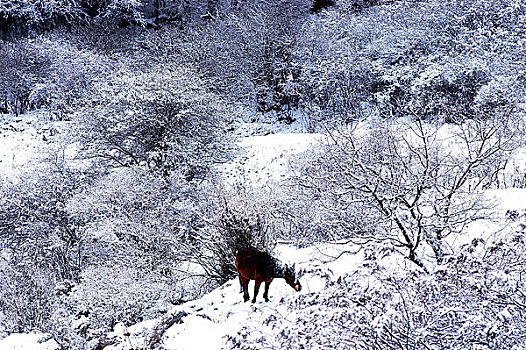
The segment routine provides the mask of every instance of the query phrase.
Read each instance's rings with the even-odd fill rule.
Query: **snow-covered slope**
[[[116,325],[114,331],[92,342],[93,348],[99,343],[108,344],[103,349],[114,350],[124,350],[152,348],[185,350],[205,349],[210,350],[228,348],[228,341],[244,328],[248,326],[259,329],[270,336],[275,330],[266,324],[266,320],[273,319],[285,323],[293,323],[296,315],[291,312],[286,303],[302,294],[305,295],[319,293],[326,285],[327,279],[335,279],[352,270],[363,261],[364,250],[357,251],[351,244],[342,243],[340,244],[325,244],[299,249],[286,245],[279,245],[273,254],[286,263],[295,263],[303,289],[298,293],[287,285],[283,279],[274,279],[269,290],[269,302],[264,302],[261,290],[256,303],[244,302],[237,279],[232,280],[199,299],[174,307],[165,317],[145,321],[130,327],[125,327],[121,324]],[[54,342],[43,334],[16,334],[0,340],[0,349],[54,350],[58,348]],[[253,296],[253,280],[249,285],[249,293]]]
[[[294,331],[299,313],[308,312],[290,306],[301,298],[330,298],[329,292],[325,292],[329,283],[334,283],[347,274],[359,272],[366,262],[369,255],[378,253],[343,242],[339,244],[323,244],[299,249],[289,245],[279,245],[273,255],[288,263],[295,263],[303,288],[301,292],[296,292],[281,279],[275,279],[270,288],[270,301],[264,303],[261,290],[256,304],[243,302],[238,281],[234,279],[199,299],[174,307],[164,317],[145,321],[130,327],[118,324],[112,332],[94,340],[92,345],[105,344],[105,349],[121,350],[150,348],[171,349],[218,349],[231,348],[247,329],[257,331],[261,337],[274,338],[288,325]],[[314,134],[271,134],[264,136],[246,137],[241,139],[240,145],[245,152],[223,170],[226,178],[232,182],[249,180],[254,184],[263,185],[286,177],[288,157],[292,154],[306,150],[322,136]],[[46,138],[39,128],[33,128],[27,121],[12,121],[14,127],[21,124],[26,132],[15,132],[11,126],[4,128],[0,137],[0,175],[9,175],[32,159],[39,159],[38,150]],[[470,242],[475,237],[483,237],[487,242],[496,231],[506,226],[506,211],[515,211],[522,215],[526,214],[525,190],[517,189],[487,191],[487,196],[497,200],[497,222],[479,221],[471,225],[468,234],[454,244],[458,245]],[[59,346],[46,335],[33,334],[14,334],[0,341],[0,350],[19,349],[54,350]],[[394,272],[415,267],[392,249],[388,254],[380,256],[378,262],[384,270]],[[258,334],[251,333],[251,337],[257,340]],[[252,296],[253,281],[249,289]],[[313,313],[320,310],[313,306]],[[514,227],[503,230],[513,231]]]
[[[104,349],[123,350],[142,348],[179,349],[221,349],[236,348],[237,341],[250,332],[251,343],[257,342],[258,337],[269,339],[275,338],[285,329],[297,331],[295,323],[309,312],[325,312],[315,307],[311,310],[300,310],[291,306],[300,298],[332,298],[325,291],[329,284],[333,284],[344,276],[358,273],[367,263],[368,256],[378,254],[378,263],[387,275],[414,269],[414,265],[403,258],[398,252],[391,250],[384,255],[366,248],[359,249],[349,243],[317,245],[299,249],[286,245],[278,245],[275,255],[286,262],[296,263],[303,289],[298,294],[281,279],[275,279],[270,288],[270,302],[264,303],[261,291],[257,303],[243,302],[238,281],[234,279],[201,298],[173,308],[164,318],[149,320],[127,328],[120,325],[105,338],[109,345]],[[245,152],[233,163],[227,166],[224,172],[231,182],[244,181],[262,185],[287,177],[287,159],[291,154],[307,150],[311,143],[321,138],[321,135],[299,134],[271,134],[269,135],[243,138],[240,143]],[[485,220],[477,221],[470,226],[466,235],[453,244],[457,246],[468,243],[475,238],[482,238],[487,242],[496,238],[495,232],[510,232],[516,228],[507,227],[506,212],[511,210],[526,214],[526,205],[523,200],[524,189],[487,191],[488,200],[494,200],[497,205],[495,209],[497,221]],[[374,278],[365,278],[363,284],[374,283]],[[253,281],[249,288],[252,296]]]
[[[248,183],[254,185],[262,186],[269,185],[273,182],[278,182],[286,177],[289,171],[288,166],[288,161],[291,155],[308,150],[312,144],[322,139],[322,135],[318,134],[292,133],[278,133],[262,136],[242,137],[239,142],[240,151],[240,155],[235,158],[233,162],[226,164],[221,167],[221,172],[228,183]]]
[[[107,335],[108,342],[117,343],[104,349],[127,350],[142,348],[148,348],[157,341],[162,349],[221,349],[228,348],[228,341],[246,326],[253,327],[270,336],[274,331],[271,326],[266,327],[266,319],[278,319],[283,323],[294,322],[295,315],[285,302],[292,300],[301,294],[310,294],[319,293],[326,285],[325,277],[335,279],[356,268],[363,260],[364,251],[357,251],[350,244],[326,244],[300,249],[285,245],[279,245],[275,253],[283,262],[296,263],[296,268],[299,272],[303,288],[301,292],[296,292],[286,284],[283,279],[275,279],[270,286],[269,301],[264,303],[261,290],[256,303],[244,302],[237,279],[232,280],[201,298],[173,308],[165,318],[146,321],[127,328],[119,325],[114,332]],[[250,295],[253,296],[253,280],[249,286]],[[161,332],[165,324],[174,324]]]

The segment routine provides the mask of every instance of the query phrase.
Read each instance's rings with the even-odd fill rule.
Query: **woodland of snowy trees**
[[[526,3],[515,0],[0,0],[0,118],[38,113],[57,128],[42,161],[13,179],[0,177],[0,336],[36,330],[49,333],[65,349],[88,349],[93,340],[119,323],[129,325],[164,314],[169,307],[194,299],[236,277],[234,262],[236,248],[246,244],[270,251],[280,241],[302,246],[323,242],[352,242],[359,249],[369,249],[367,267],[336,281],[328,281],[325,296],[304,294],[289,307],[308,311],[294,333],[283,330],[277,339],[265,338],[249,327],[228,341],[234,349],[293,348],[306,341],[314,348],[369,349],[524,349],[526,336],[526,212],[510,210],[505,219],[521,228],[490,243],[474,236],[465,244],[453,245],[472,222],[493,217],[492,205],[483,195],[489,190],[526,188],[526,167],[509,170],[511,156],[526,145]],[[226,184],[218,169],[236,157],[239,125],[254,124],[263,119],[284,127],[299,122],[306,132],[324,135],[320,144],[290,159],[290,177],[261,188],[247,183]],[[394,275],[376,267],[375,258],[397,251],[408,263]],[[73,144],[76,158],[66,157]],[[365,285],[373,276],[378,283]],[[90,320],[79,327],[79,318]]]

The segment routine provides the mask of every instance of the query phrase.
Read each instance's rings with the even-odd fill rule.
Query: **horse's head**
[[[297,291],[301,291],[302,287],[299,281],[296,276],[295,267],[296,266],[293,266],[285,265],[284,273],[284,277],[286,281],[286,283],[290,285],[291,287]]]

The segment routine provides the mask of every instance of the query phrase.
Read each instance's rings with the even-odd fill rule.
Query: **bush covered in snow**
[[[77,172],[69,172],[58,163],[54,166],[42,167],[27,172],[17,181],[2,179],[0,183],[0,225],[1,229],[0,242],[1,251],[0,260],[0,277],[4,287],[0,289],[0,313],[7,317],[1,323],[0,331],[18,332],[44,328],[52,316],[53,303],[62,283],[68,283],[77,276],[81,266],[79,251],[80,238],[77,229],[79,223],[66,212],[66,203],[71,197],[73,192],[82,186],[82,178]]]
[[[461,235],[469,223],[491,215],[492,204],[483,196],[484,191],[494,185],[514,149],[522,144],[523,124],[521,118],[514,115],[499,115],[473,118],[453,126],[409,120],[370,119],[368,123],[355,127],[330,132],[325,142],[320,147],[297,158],[296,163],[300,171],[295,181],[300,199],[290,212],[296,213],[298,227],[303,228],[313,239],[329,237],[352,239],[357,242],[380,241],[389,241],[417,265],[426,269],[422,256],[432,252],[436,263],[440,264],[446,255],[452,252],[447,240]],[[315,201],[318,205],[306,212],[304,201]]]
[[[86,157],[95,157],[104,161],[108,167],[142,166],[167,175],[174,171],[183,173],[188,180],[204,177],[211,164],[225,161],[230,149],[229,144],[230,139],[225,130],[233,115],[217,95],[208,92],[194,70],[180,65],[166,64],[142,72],[125,67],[95,84],[89,106],[77,115],[79,127],[76,134],[87,154]]]
[[[237,251],[242,248],[254,247],[263,251],[271,251],[279,234],[279,225],[273,217],[276,211],[272,206],[274,197],[263,190],[238,185],[232,188],[218,187],[212,187],[208,189],[209,195],[206,202],[201,205],[201,216],[207,219],[196,229],[193,237],[194,241],[190,249],[194,251],[193,258],[205,271],[208,277],[221,285],[237,275],[234,263]]]
[[[359,267],[338,278],[329,278],[324,289],[317,293],[303,294],[286,301],[290,313],[285,321],[282,314],[272,315],[262,322],[242,329],[230,342],[231,349],[254,349],[267,348],[296,349],[301,348],[364,349],[522,349],[526,344],[526,287],[522,277],[525,272],[524,257],[526,246],[526,235],[522,231],[491,244],[477,238],[464,246],[430,274],[419,271],[399,271],[394,273],[383,266],[385,257],[372,255]]]

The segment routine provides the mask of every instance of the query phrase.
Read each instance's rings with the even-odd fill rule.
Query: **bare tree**
[[[200,227],[192,227],[189,234],[192,238],[185,242],[184,249],[188,250],[192,260],[201,266],[208,278],[220,283],[224,283],[235,276],[235,267],[233,263],[238,249],[252,247],[265,251],[270,251],[275,243],[276,229],[277,224],[273,220],[272,200],[269,195],[243,186],[237,186],[233,188],[210,188],[208,197],[200,214]]]
[[[325,205],[325,211],[337,211],[344,214],[338,222],[346,236],[369,240],[388,241],[405,252],[408,259],[426,270],[422,255],[423,251],[430,248],[437,263],[441,263],[450,250],[446,238],[461,233],[467,224],[482,217],[490,206],[482,197],[482,191],[493,184],[498,172],[502,169],[506,157],[518,144],[517,137],[520,131],[518,119],[510,112],[493,117],[482,115],[455,125],[436,125],[415,118],[411,121],[389,120],[378,120],[365,127],[328,132],[327,140],[315,158],[308,160],[298,184],[311,195],[315,194]]]

